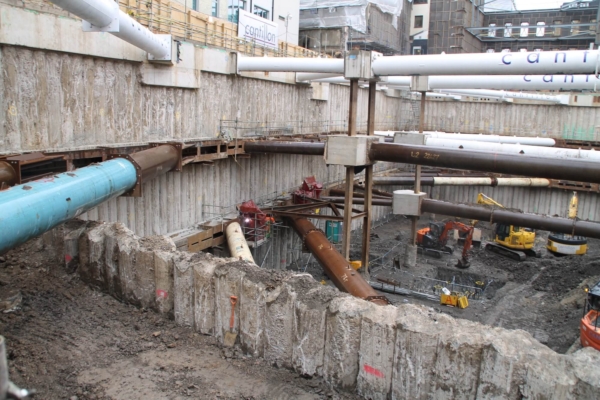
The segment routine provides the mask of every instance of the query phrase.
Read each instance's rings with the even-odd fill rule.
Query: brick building
[[[453,53],[491,52],[510,51],[538,51],[584,49],[589,48],[591,43],[597,42],[596,35],[598,31],[598,0],[590,1],[576,1],[563,4],[560,9],[520,11],[499,11],[484,7],[484,0],[459,0],[455,1],[443,0],[430,0],[430,16],[427,49],[428,54]]]

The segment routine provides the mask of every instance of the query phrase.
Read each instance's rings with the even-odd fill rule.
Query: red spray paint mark
[[[168,293],[167,291],[158,289],[156,292],[157,298],[162,299],[166,299],[168,297]]]
[[[65,258],[66,263],[69,263],[72,259],[73,258],[69,255],[67,254],[66,253]]]
[[[368,374],[373,375],[380,378],[383,378],[384,376],[383,372],[382,372],[379,370],[366,364],[364,364],[364,371]]]

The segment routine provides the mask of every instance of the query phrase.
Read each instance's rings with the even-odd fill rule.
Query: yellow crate
[[[455,295],[447,295],[442,293],[440,297],[440,304],[448,305],[453,306],[457,306],[457,296]]]
[[[463,309],[468,307],[468,300],[466,296],[463,296],[459,297],[457,302],[459,308]]]
[[[362,261],[350,261],[350,264],[353,269],[356,270],[360,269],[362,266]]]

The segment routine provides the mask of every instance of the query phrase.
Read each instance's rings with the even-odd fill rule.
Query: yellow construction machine
[[[582,255],[587,253],[587,238],[585,237],[553,232],[549,234],[547,244],[546,246],[549,251],[558,256],[569,255]],[[577,194],[574,190],[569,206],[568,218],[575,220],[577,218],[578,208],[578,201]]]
[[[534,250],[535,238],[536,234],[532,229],[511,225],[497,223],[494,232],[494,243],[486,243],[486,250],[499,254],[517,261],[524,261],[528,256],[539,257],[539,254]],[[478,193],[477,204],[489,205],[504,208],[504,206],[482,193]],[[474,225],[477,221],[473,221]]]

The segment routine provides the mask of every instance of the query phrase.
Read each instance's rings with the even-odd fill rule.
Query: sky
[[[561,1],[553,0],[514,0],[518,10],[542,9],[553,8],[555,9],[560,7],[564,3],[570,0],[559,0]]]

